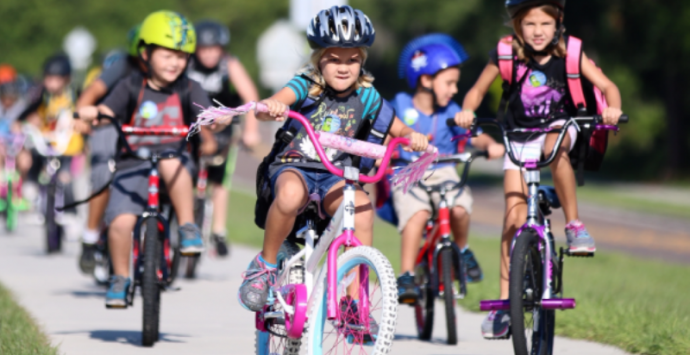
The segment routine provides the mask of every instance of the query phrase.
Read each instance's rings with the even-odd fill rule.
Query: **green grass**
[[[578,188],[577,193],[579,199],[590,203],[647,213],[686,218],[690,218],[690,206],[686,205],[675,204],[671,202],[647,199],[637,196],[631,196],[621,191],[611,190],[604,185],[586,185],[586,186]]]
[[[615,345],[631,353],[669,355],[690,354],[690,282],[690,267],[656,262],[621,254],[600,252],[594,259],[571,258],[565,260],[564,273],[564,296],[577,299],[576,310],[557,311],[557,335]],[[469,285],[468,297],[459,303],[470,311],[478,311],[480,300],[498,298],[498,262],[499,242],[498,238],[485,238],[471,237],[470,244],[484,271],[485,277],[484,282]],[[233,242],[261,247],[263,232],[253,225],[254,196],[233,192],[228,221]],[[400,238],[394,227],[378,221],[375,226],[375,246],[387,256],[397,273],[400,259]]]
[[[656,199],[651,195],[649,199],[639,195],[632,195],[618,189],[611,189],[605,182],[590,181],[586,181],[586,185],[577,188],[577,195],[579,201],[605,206],[646,213],[684,218],[690,218],[690,205],[677,204],[670,201],[663,201]],[[491,174],[475,173],[470,173],[471,183],[476,185],[491,186],[502,189],[503,177]],[[542,184],[553,186],[553,182],[550,177],[550,173],[544,171],[542,178]]]
[[[0,354],[29,355],[57,354],[57,348],[50,346],[47,337],[40,330],[30,317],[13,299],[11,295],[5,288],[0,285]]]

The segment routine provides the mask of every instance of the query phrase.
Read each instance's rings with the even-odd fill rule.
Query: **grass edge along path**
[[[0,354],[25,355],[58,355],[58,349],[50,345],[48,338],[40,329],[28,313],[20,306],[15,302],[10,291],[0,285]]]
[[[673,355],[690,354],[690,303],[687,298],[690,293],[690,266],[667,264],[615,253],[600,252],[593,259],[571,258],[564,261],[564,296],[577,299],[577,309],[556,312],[557,335],[615,345],[631,353],[646,354]],[[481,299],[495,299],[498,295],[498,264],[499,238],[479,238],[472,236],[469,243],[484,271],[484,281],[469,285],[468,296],[459,303],[465,308],[477,312]],[[264,232],[254,225],[254,196],[246,193],[233,191],[228,216],[229,237],[232,242],[261,248]],[[378,221],[375,226],[375,246],[388,257],[397,273],[400,259],[400,238],[394,227]]]

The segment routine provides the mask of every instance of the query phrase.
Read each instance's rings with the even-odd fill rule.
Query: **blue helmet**
[[[406,78],[409,86],[414,90],[417,86],[420,75],[434,75],[444,69],[460,65],[469,58],[462,45],[449,35],[437,33],[419,37],[409,43],[403,50],[399,60],[399,74],[400,78]]]

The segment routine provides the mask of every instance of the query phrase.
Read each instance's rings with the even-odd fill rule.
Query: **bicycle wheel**
[[[57,184],[55,181],[51,181],[47,187],[46,204],[45,216],[46,248],[47,253],[59,252],[61,249],[61,228],[55,219],[56,216],[55,211]]]
[[[256,330],[255,335],[255,347],[257,355],[298,355],[302,343],[302,339],[293,339],[286,336],[285,322],[278,321],[265,324],[268,331],[264,332]],[[304,269],[302,265],[295,265],[288,270],[283,269],[284,262],[288,260],[299,251],[299,248],[291,242],[285,241],[282,245],[277,257],[278,264],[280,269],[278,273],[289,272],[286,284],[300,284],[304,283]],[[276,285],[279,287],[284,285]]]
[[[161,257],[160,250],[161,249],[158,230],[158,221],[154,218],[149,218],[145,221],[144,256],[144,270],[142,278],[143,314],[142,346],[152,346],[158,338],[158,331],[160,304],[160,287],[158,277]]]
[[[434,318],[435,295],[432,283],[431,282],[430,271],[426,261],[421,261],[415,268],[415,284],[420,288],[420,295],[417,303],[415,306],[415,316],[419,340],[430,340],[432,335]]]
[[[534,231],[528,230],[519,235],[516,242],[512,253],[510,267],[510,283],[509,290],[511,329],[515,355],[546,355],[551,354],[553,343],[555,315],[553,310],[544,310],[538,307],[543,293],[542,285],[543,275],[543,257],[540,245],[540,239]]]
[[[337,316],[335,320],[326,320],[327,302],[326,265],[321,271],[309,310],[307,340],[307,354],[386,354],[391,350],[397,319],[397,285],[395,275],[390,263],[382,253],[372,247],[360,246],[347,251],[338,258],[337,278],[338,286],[336,291],[338,303]],[[369,283],[363,283],[357,277],[363,267],[367,267]],[[369,301],[364,305],[359,302],[364,291]],[[350,293],[347,288],[351,284],[360,287]]]
[[[451,249],[447,248],[439,253],[441,268],[440,267],[443,284],[443,296],[445,309],[447,332],[447,343],[451,345],[457,344],[457,331],[455,309],[456,302],[454,293],[453,280],[454,282],[453,261],[453,254]]]

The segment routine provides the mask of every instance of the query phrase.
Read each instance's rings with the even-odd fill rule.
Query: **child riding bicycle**
[[[448,35],[440,34],[432,34],[417,38],[406,46],[399,60],[400,75],[405,77],[410,88],[414,91],[413,95],[405,92],[397,94],[392,104],[404,123],[419,132],[427,135],[430,142],[437,147],[441,155],[458,154],[459,144],[452,138],[466,133],[465,129],[457,127],[450,128],[446,124],[447,119],[456,117],[461,110],[457,104],[451,101],[457,90],[457,84],[460,79],[460,66],[468,57],[461,44]],[[394,208],[398,218],[398,230],[402,236],[401,274],[398,279],[399,302],[415,304],[419,291],[415,284],[413,275],[416,257],[424,230],[432,211],[431,202],[438,206],[437,196],[430,197],[421,187],[415,186],[406,195],[400,187],[393,190],[392,197]],[[455,241],[462,253],[463,261],[467,267],[467,277],[469,282],[476,282],[482,280],[482,271],[468,245],[469,224],[473,201],[469,187],[448,191],[448,196],[453,202],[451,210],[451,228]],[[434,165],[425,182],[426,185],[460,180],[455,167],[452,163]],[[473,146],[489,152],[489,158],[498,158],[504,154],[503,144],[496,143],[488,134],[482,134],[468,142]],[[400,166],[417,159],[420,154],[401,151],[396,165]]]
[[[387,105],[372,86],[373,77],[362,69],[367,57],[367,48],[374,42],[375,34],[373,26],[365,14],[348,6],[335,7],[318,12],[308,28],[307,37],[313,50],[309,64],[279,92],[263,102],[269,109],[269,113],[258,114],[257,119],[283,121],[288,108],[305,114],[315,129],[349,137],[359,137],[361,133],[368,134],[383,105]],[[317,158],[314,146],[305,133],[304,127],[290,133],[293,137],[289,143],[280,145],[268,168],[273,200],[267,213],[263,249],[252,261],[244,274],[245,280],[238,292],[238,299],[246,309],[257,312],[264,307],[276,272],[277,255],[281,245],[293,228],[298,212],[308,201],[309,194],[318,194],[321,200],[321,208],[331,217],[343,199],[344,179],[331,174]],[[373,234],[374,210],[366,193],[360,187],[355,194],[355,227],[358,239],[365,245],[372,245]],[[405,125],[398,119],[394,117],[389,132],[380,132],[382,140],[387,133],[394,137],[407,136],[411,141],[411,148],[417,152],[427,149],[428,139]],[[352,165],[355,157],[327,148],[326,153],[335,165],[341,167]],[[305,107],[306,100],[313,102]]]
[[[195,24],[198,41],[196,52],[192,57],[186,74],[192,79],[199,82],[211,99],[229,107],[239,106],[240,102],[258,101],[259,97],[256,87],[239,59],[225,52],[225,47],[230,43],[230,33],[226,25],[213,21],[202,21]],[[224,163],[207,167],[207,179],[210,184],[213,207],[211,233],[211,239],[216,245],[216,250],[221,257],[228,254],[226,235],[226,218],[229,193],[238,147],[232,142],[234,125],[230,125],[214,134],[219,145],[218,152],[213,153],[225,158]],[[259,142],[258,123],[252,111],[245,113],[244,128],[241,139],[244,145],[251,148]]]
[[[561,127],[569,117],[577,116],[577,109],[572,103],[566,72],[566,40],[563,23],[565,0],[507,0],[506,7],[511,20],[514,33],[512,43],[515,75],[511,85],[504,83],[504,96],[507,102],[505,121],[509,128],[532,128]],[[567,224],[565,231],[569,252],[595,252],[595,243],[578,216],[574,174],[568,154],[575,144],[577,136],[576,128],[571,125],[558,151],[558,156],[551,166],[555,189],[563,207]],[[521,171],[506,156],[504,166],[504,187],[506,211],[502,236],[500,266],[500,299],[509,299],[509,283],[510,247],[513,237],[527,217],[526,188]],[[456,118],[456,123],[465,128],[470,127],[475,117],[474,111],[480,104],[489,87],[500,74],[499,61],[506,60],[493,51],[490,55],[490,60],[474,86],[465,97],[462,111]],[[602,91],[609,105],[602,113],[604,124],[615,125],[622,114],[619,89],[582,53],[581,71],[585,78]],[[542,154],[548,156],[552,152],[558,134],[540,135],[536,138],[528,134],[513,143],[512,150],[522,159],[538,160]],[[506,311],[491,311],[482,325],[483,336],[488,339],[506,338],[511,323]]]
[[[119,82],[99,107],[89,106],[79,109],[79,116],[86,120],[94,120],[100,113],[115,117],[123,123],[144,127],[189,125],[200,111],[193,103],[206,106],[211,104],[198,83],[188,79],[184,73],[190,55],[194,52],[196,41],[194,29],[184,16],[170,11],[159,11],[151,14],[142,22],[138,54],[148,69],[145,77],[136,72]],[[127,307],[126,294],[131,284],[129,262],[133,231],[138,216],[145,210],[150,162],[133,159],[123,159],[117,162],[117,169],[111,185],[109,202],[105,214],[105,221],[108,226],[110,254],[114,271],[106,297],[106,306]],[[195,167],[192,156],[188,151],[178,159],[167,159],[159,162],[159,170],[180,224],[180,253],[193,254],[203,251],[201,233],[193,218],[193,178]],[[180,138],[146,136],[127,138],[130,145],[141,150],[158,153],[179,148],[185,142]],[[202,129],[201,152],[215,151],[216,146],[210,131]]]
[[[98,104],[112,91],[121,79],[136,71],[143,71],[142,64],[138,57],[137,50],[139,39],[140,23],[129,30],[128,35],[128,55],[119,56],[110,63],[104,62],[102,70],[97,78],[86,87],[79,97],[76,104],[77,109]],[[115,158],[118,135],[116,130],[113,126],[108,124],[88,129],[89,141],[91,184],[92,191],[98,191],[104,188],[111,178],[113,173],[112,164]],[[96,260],[102,259],[101,250],[97,244],[100,239],[104,213],[108,203],[109,191],[106,189],[90,199],[88,207],[88,215],[86,228],[82,236],[82,252],[79,259],[79,265],[82,272],[88,274],[93,274],[96,266]]]

